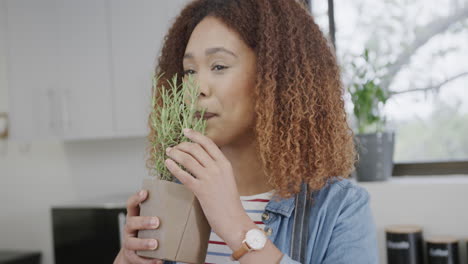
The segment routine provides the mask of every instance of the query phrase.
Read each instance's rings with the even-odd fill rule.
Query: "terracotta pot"
[[[158,249],[149,251],[136,251],[139,256],[190,263],[204,263],[206,256],[208,244],[211,228],[195,195],[187,188],[182,184],[156,179],[145,179],[143,182],[143,188],[148,190],[149,197],[140,205],[140,216],[157,216],[160,220],[160,225],[158,229],[152,230],[141,230],[137,233],[139,238],[153,238],[158,240]]]

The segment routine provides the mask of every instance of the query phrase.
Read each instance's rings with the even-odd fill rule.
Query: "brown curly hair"
[[[353,140],[353,133],[348,124],[343,99],[344,90],[340,78],[340,72],[333,50],[304,4],[294,0],[196,0],[188,4],[175,19],[165,38],[154,75],[161,75],[160,82],[165,82],[176,73],[181,83],[183,76],[183,57],[187,43],[196,25],[208,15],[220,19],[225,25],[239,33],[246,44],[255,51],[257,74],[254,94],[256,98],[255,113],[257,149],[270,184],[281,198],[288,198],[300,191],[301,182],[306,182],[311,190],[319,190],[332,178],[348,177],[354,168],[356,156]],[[153,142],[157,136],[151,126],[148,141]],[[147,163],[148,169],[152,167],[151,154]],[[160,150],[150,147],[148,149],[150,154]]]

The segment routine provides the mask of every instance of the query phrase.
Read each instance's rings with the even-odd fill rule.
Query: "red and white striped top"
[[[248,196],[240,196],[241,201],[244,208],[248,215],[257,225],[257,226],[263,230],[265,226],[262,220],[262,215],[267,204],[270,200],[274,194],[274,190],[259,194]],[[236,263],[240,263],[237,261],[231,261],[230,258],[232,251],[216,233],[212,230],[210,235],[209,242],[205,264],[213,264]],[[181,262],[177,262],[177,264],[185,264]]]

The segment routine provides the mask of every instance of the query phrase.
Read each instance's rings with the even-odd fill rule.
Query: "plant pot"
[[[385,181],[391,178],[393,169],[394,138],[394,132],[385,132],[381,133],[360,134],[356,135],[356,144],[359,156],[359,159],[356,165],[356,177],[357,181]]]
[[[159,241],[157,250],[141,251],[136,251],[139,256],[190,263],[204,263],[206,256],[208,244],[211,228],[195,195],[187,188],[182,184],[156,179],[144,179],[142,188],[148,190],[148,197],[140,206],[140,216],[157,216],[160,220],[160,225],[158,229],[150,230],[141,230],[137,233],[139,238],[152,238]]]

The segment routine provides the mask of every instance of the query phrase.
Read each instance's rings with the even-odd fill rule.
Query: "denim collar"
[[[291,215],[295,207],[296,195],[292,195],[292,197],[288,198],[280,198],[279,196],[279,201],[275,201],[273,197],[267,204],[265,208],[265,210],[272,212],[281,214],[289,218]],[[334,182],[335,181],[339,181],[340,176],[335,176],[327,179],[325,185],[327,185]],[[317,194],[320,190],[315,190],[308,194],[309,195],[316,196]],[[307,187],[306,183],[302,183],[302,188],[307,188]]]
[[[289,218],[291,216],[292,212],[295,207],[295,195],[291,196],[293,197],[287,198],[280,198],[280,200],[279,201],[275,201],[273,197],[267,204],[265,208],[265,210],[272,212],[281,214]]]

